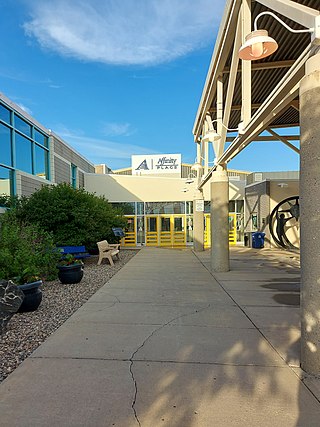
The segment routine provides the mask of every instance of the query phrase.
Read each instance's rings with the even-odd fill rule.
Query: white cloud
[[[134,134],[135,130],[131,128],[131,127],[130,123],[119,123],[109,122],[104,124],[103,125],[103,133],[107,136],[130,136]]]
[[[200,47],[212,43],[216,24],[218,24],[225,0],[104,0],[48,0],[36,1],[28,0],[31,14],[31,19],[23,25],[28,35],[36,38],[42,47],[58,52],[63,55],[70,56],[83,60],[114,64],[131,65],[150,65],[169,61],[187,54]]]
[[[117,163],[117,167],[124,165],[125,161],[129,162],[131,159],[131,155],[136,154],[153,154],[157,152],[141,146],[133,144],[125,144],[103,139],[97,138],[87,137],[80,131],[72,131],[63,126],[58,126],[54,131],[65,141],[73,147],[90,161],[96,164],[105,163],[112,167]],[[120,159],[120,163],[114,161]]]

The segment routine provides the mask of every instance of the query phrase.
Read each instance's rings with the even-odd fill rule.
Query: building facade
[[[185,247],[193,244],[194,216],[194,201],[196,192],[197,178],[191,164],[181,163],[181,154],[161,154],[153,155],[132,156],[132,164],[130,168],[116,170],[111,174],[100,173],[105,169],[100,165],[96,166],[96,174],[85,174],[85,188],[107,198],[114,206],[122,209],[128,220],[128,224],[124,241],[124,246],[132,246],[141,245],[152,246]],[[230,244],[235,244],[243,242],[244,222],[244,198],[245,178],[249,172],[237,171],[229,171],[230,175],[229,230]],[[209,188],[205,188],[204,193],[203,210],[204,232],[204,248],[210,247],[210,207]]]
[[[0,194],[28,196],[45,184],[54,184],[66,182],[77,188],[84,186],[84,174],[94,172],[94,165],[78,153],[58,136],[42,125],[2,94],[0,94]]]

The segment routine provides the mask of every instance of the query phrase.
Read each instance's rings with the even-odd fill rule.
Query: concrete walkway
[[[174,427],[267,426],[277,427],[304,426],[320,426],[319,382],[313,378],[304,378],[299,368],[299,273],[297,257],[290,254],[272,255],[271,251],[242,248],[232,248],[231,272],[212,276],[206,267],[209,263],[209,252],[197,256],[190,250],[150,249],[142,250],[5,380],[0,387],[0,426],[40,426],[155,427],[159,426]]]

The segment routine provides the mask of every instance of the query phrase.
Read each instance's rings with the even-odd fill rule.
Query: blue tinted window
[[[38,176],[45,179],[48,177],[47,174],[47,161],[48,155],[47,151],[39,146],[35,145],[35,157],[34,174]]]
[[[77,188],[77,166],[73,165],[71,165],[71,184],[73,188]]]
[[[31,126],[26,122],[19,117],[15,115],[15,128],[26,135],[30,137],[31,137]]]
[[[34,138],[36,142],[46,147],[48,147],[48,138],[43,134],[37,130],[35,128],[34,134]]]
[[[10,111],[10,110],[5,107],[1,104],[0,105],[0,119],[9,124],[11,123],[10,116],[11,116]]]
[[[15,137],[16,147],[16,163],[15,167],[18,169],[22,170],[29,173],[32,173],[32,152],[31,148],[32,146],[30,141],[24,137],[16,133]]]
[[[10,195],[11,193],[12,174],[11,170],[1,167],[0,168],[0,194]]]
[[[12,166],[11,144],[11,130],[7,127],[4,125],[0,123],[0,163],[7,165]]]

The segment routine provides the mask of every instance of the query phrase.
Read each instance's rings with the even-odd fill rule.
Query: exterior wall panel
[[[79,171],[78,178],[78,187],[80,188],[84,188],[84,173],[80,172]]]
[[[54,179],[55,183],[60,183],[65,182],[70,184],[70,179],[71,175],[70,174],[71,172],[69,163],[67,163],[56,156],[54,158],[54,166],[55,174]]]
[[[69,147],[66,144],[54,137],[54,152],[68,161],[76,166],[84,172],[92,173],[96,172],[95,171],[94,165],[91,164],[78,154]]]
[[[29,196],[37,190],[38,190],[44,185],[50,185],[51,183],[52,182],[31,175],[18,172],[17,173],[17,194],[20,196]]]

